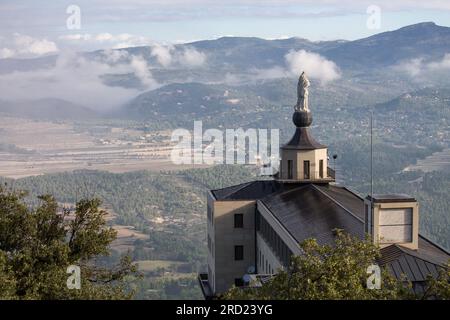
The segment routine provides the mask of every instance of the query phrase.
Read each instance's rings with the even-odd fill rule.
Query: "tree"
[[[129,287],[129,280],[140,276],[128,255],[124,256],[118,264],[112,267],[99,266],[94,260],[109,253],[109,246],[116,237],[116,231],[106,225],[105,216],[106,212],[100,209],[101,202],[97,199],[82,200],[77,203],[74,213],[67,209],[59,210],[58,205],[54,198],[48,195],[39,197],[41,203],[35,208],[28,208],[24,200],[26,193],[6,190],[0,187],[0,299],[130,299],[134,293]],[[72,265],[80,267],[81,289],[69,289],[67,285],[68,276],[67,268]]]
[[[340,230],[336,230],[335,245],[319,245],[315,239],[309,239],[300,244],[303,254],[299,256],[292,256],[289,268],[278,273],[270,280],[259,287],[238,288],[234,287],[224,294],[222,298],[227,299],[261,299],[265,300],[318,299],[419,299],[423,297],[413,293],[411,283],[405,280],[400,281],[394,278],[385,268],[381,268],[381,289],[368,289],[367,280],[370,274],[367,273],[367,267],[375,263],[380,256],[379,247],[375,245],[368,239],[362,241],[345,233]],[[426,297],[441,298],[449,298],[448,292],[449,288],[450,273],[446,270],[440,278],[431,283]]]
[[[434,278],[430,276],[428,278],[428,284],[425,288],[424,292],[418,297],[422,300],[429,299],[437,299],[450,300],[450,261],[446,267],[440,270],[438,277]]]

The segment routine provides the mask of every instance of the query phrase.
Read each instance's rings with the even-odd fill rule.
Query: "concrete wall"
[[[281,149],[281,179],[288,179],[288,160],[293,160],[293,180],[304,180],[304,172],[303,161],[310,161],[310,179],[320,179],[319,172],[319,161],[323,159],[323,178],[327,178],[327,169],[328,165],[327,156],[327,150],[325,147],[324,149],[306,150],[301,150]]]
[[[217,294],[223,293],[231,287],[235,282],[235,278],[241,278],[247,271],[250,266],[255,266],[255,226],[254,222],[255,218],[255,201],[250,200],[248,201],[213,201],[213,224],[210,231],[208,231],[214,242],[214,256],[207,262],[213,264],[211,268],[214,279],[213,291]],[[244,259],[240,261],[235,261],[234,250],[235,245],[244,245]],[[239,213],[243,214],[244,222],[244,228],[234,228],[234,213]]]
[[[380,247],[385,247],[395,243],[414,250],[418,249],[419,219],[419,206],[418,202],[394,202],[374,203],[373,213],[370,212],[370,201],[366,199],[365,202],[369,209],[369,214],[371,214],[373,226],[373,232],[372,237],[374,241],[380,244]],[[412,210],[412,225],[410,225],[406,216],[402,218],[398,212],[399,210],[403,211],[406,209]],[[412,241],[405,242],[407,232],[411,232]],[[390,227],[385,227],[388,225],[397,225]],[[389,217],[390,212],[395,214]]]

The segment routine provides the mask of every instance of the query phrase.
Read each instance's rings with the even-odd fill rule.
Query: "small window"
[[[234,217],[234,228],[242,228],[244,227],[243,214],[235,214]]]
[[[305,160],[304,163],[304,179],[310,179],[310,162],[309,160]]]
[[[320,178],[324,178],[324,162],[323,160],[319,160],[319,174]]]
[[[240,287],[244,286],[244,282],[242,278],[235,278],[235,285],[236,287]]]
[[[288,179],[293,179],[293,162],[292,160],[288,160]]]
[[[235,255],[235,261],[239,261],[244,259],[244,247],[242,245],[238,245],[234,247]]]

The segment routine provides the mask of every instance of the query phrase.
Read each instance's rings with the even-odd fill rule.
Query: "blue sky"
[[[381,0],[377,1],[355,0],[233,0],[229,1],[203,0],[81,0],[66,1],[44,0],[39,1],[9,0],[1,0],[0,5],[0,49],[4,48],[17,51],[12,46],[18,43],[32,43],[38,45],[38,41],[53,42],[58,49],[72,46],[80,50],[89,50],[107,47],[141,45],[150,42],[186,42],[203,39],[211,39],[223,36],[253,36],[265,38],[279,38],[296,36],[312,40],[357,39],[381,32],[424,21],[433,21],[439,25],[450,26],[450,1],[440,0],[417,1],[409,0]],[[66,21],[69,16],[65,11],[72,3],[81,9],[80,29],[70,30],[66,28]],[[366,9],[373,4],[380,9],[380,27],[373,29],[367,27],[368,14]],[[17,34],[35,39],[22,40]],[[40,53],[46,50],[33,50]],[[10,52],[3,50],[6,55]]]

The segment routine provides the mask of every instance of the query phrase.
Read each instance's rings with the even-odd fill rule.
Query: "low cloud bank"
[[[48,54],[55,53],[59,51],[59,49],[55,42],[48,40],[44,38],[35,38],[30,36],[17,33],[14,33],[11,38],[1,37],[0,40],[0,59],[9,58],[26,58]]]
[[[319,81],[323,84],[340,78],[341,74],[340,70],[336,64],[332,61],[328,60],[319,54],[302,50],[295,51],[291,49],[284,57],[285,66],[276,66],[266,69],[255,69],[250,71],[255,75],[256,79],[262,79],[260,80],[299,76],[304,70],[310,79],[314,79]]]
[[[411,77],[415,77],[421,75],[425,76],[434,74],[440,72],[448,72],[450,69],[450,53],[446,53],[443,58],[435,61],[430,61],[426,62],[423,58],[416,58],[401,62],[392,68],[396,71],[403,72]]]
[[[124,51],[106,51],[105,56],[105,61],[87,59],[81,55],[69,52],[64,52],[59,55],[54,66],[50,68],[27,71],[18,71],[0,75],[0,93],[3,100],[31,100],[52,97],[62,99],[82,105],[98,111],[105,111],[116,108],[138,94],[140,90],[109,86],[103,83],[102,76],[109,74],[132,74],[140,80],[145,89],[150,90],[158,86],[157,81],[153,78],[147,62],[141,56],[130,55]],[[123,62],[112,64],[110,63],[124,58]]]

